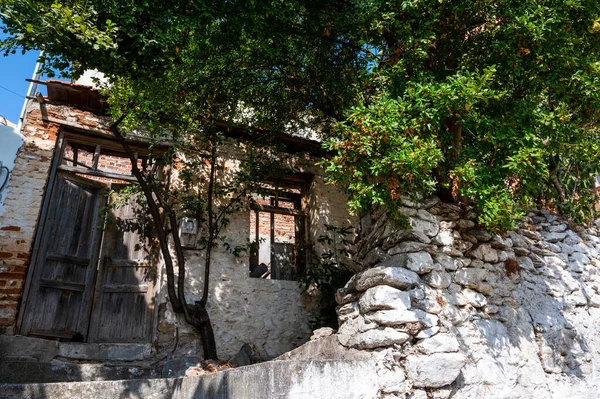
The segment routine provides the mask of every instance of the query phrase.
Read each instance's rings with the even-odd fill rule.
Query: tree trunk
[[[118,125],[125,118],[125,114],[110,126],[113,134],[122,145],[132,164],[132,173],[137,180],[146,198],[147,202],[157,234],[160,248],[164,258],[167,277],[167,288],[169,299],[175,313],[183,314],[186,322],[194,327],[200,335],[205,359],[218,359],[214,334],[209,316],[205,306],[207,301],[209,270],[205,270],[205,281],[202,301],[192,305],[188,305],[185,298],[184,286],[185,280],[185,259],[177,231],[177,218],[162,197],[156,185],[151,180],[154,176],[146,176],[138,169],[136,156],[119,130]],[[177,259],[179,276],[176,286],[174,275],[174,263],[168,247],[168,233],[164,228],[158,204],[168,215]],[[207,251],[206,267],[210,267],[210,251]],[[211,167],[211,178],[214,179],[214,161]],[[212,158],[217,158],[215,153]],[[209,198],[212,199],[212,192]]]
[[[218,359],[215,339],[211,321],[210,320],[207,310],[199,301],[196,301],[195,305],[188,306],[188,314],[195,320],[192,324],[200,334],[203,350],[204,359]]]
[[[456,120],[458,119],[453,115],[442,120],[442,129],[446,129],[447,135],[443,142],[449,149],[443,152],[445,160],[444,165],[433,170],[434,176],[437,181],[437,188],[436,193],[443,202],[457,202],[460,192],[460,182],[458,178],[450,176],[450,165],[456,164],[460,156],[463,144],[462,123]]]

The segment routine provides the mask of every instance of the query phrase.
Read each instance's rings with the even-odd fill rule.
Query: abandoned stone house
[[[107,202],[106,188],[114,189],[136,183],[130,172],[131,164],[109,130],[111,119],[104,115],[105,104],[98,92],[86,86],[50,80],[47,84],[48,96],[30,100],[27,106],[22,131],[25,141],[17,154],[0,218],[0,334],[29,336],[54,340],[90,343],[121,343],[142,344],[152,352],[177,349],[180,353],[201,354],[199,339],[189,326],[170,310],[160,258],[140,244],[140,233],[121,230],[115,222],[104,225],[99,212]],[[305,267],[306,258],[298,256],[297,245],[316,242],[316,238],[325,232],[325,224],[353,225],[356,221],[347,214],[344,196],[334,187],[325,185],[321,170],[315,164],[318,142],[282,134],[279,140],[290,151],[288,160],[300,173],[289,178],[284,189],[276,196],[256,201],[256,207],[233,215],[225,233],[232,244],[244,245],[250,240],[260,241],[260,248],[254,254],[235,257],[220,246],[214,255],[208,306],[214,329],[220,357],[226,358],[237,352],[244,343],[255,344],[263,357],[274,357],[305,342],[312,332],[308,322],[314,317],[315,300],[303,293],[293,270]],[[188,303],[200,297],[202,284],[202,252],[193,245],[199,233],[195,221],[190,219],[182,229],[190,243],[186,248]],[[120,219],[132,218],[134,205],[118,207],[112,212]],[[147,142],[131,141],[141,163],[148,152]],[[250,263],[261,264],[268,269],[255,277],[251,276]],[[234,146],[229,152],[218,162],[236,164]],[[237,140],[229,137],[228,144]]]
[[[255,344],[263,357],[274,357],[308,340],[315,302],[302,292],[293,274],[303,266],[296,247],[300,241],[314,244],[319,254],[318,237],[326,232],[326,225],[361,225],[353,246],[353,261],[363,266],[336,295],[339,329],[336,334],[312,341],[274,361],[208,375],[160,379],[158,372],[143,374],[126,362],[126,374],[98,375],[63,361],[79,360],[115,358],[141,359],[198,356],[201,352],[197,334],[169,309],[160,259],[149,256],[139,235],[107,220],[102,230],[98,210],[113,197],[102,195],[108,184],[114,189],[136,183],[129,174],[130,164],[108,130],[110,119],[102,115],[103,105],[98,93],[83,86],[48,81],[48,97],[29,102],[23,127],[25,142],[18,152],[0,215],[0,341],[0,366],[7,361],[5,341],[21,341],[9,355],[19,360],[18,367],[30,373],[21,356],[61,340],[33,366],[41,369],[42,360],[52,359],[50,369],[63,372],[60,381],[134,378],[138,381],[101,381],[71,385],[72,397],[122,397],[190,398],[195,397],[232,397],[349,398],[503,398],[597,398],[600,387],[600,221],[581,227],[547,210],[530,210],[520,227],[501,235],[479,228],[475,208],[445,203],[434,197],[417,202],[404,198],[400,211],[408,217],[412,230],[404,230],[381,209],[362,216],[360,223],[347,215],[344,196],[323,182],[322,172],[314,164],[315,142],[287,136],[278,137],[290,153],[285,159],[301,173],[288,176],[277,195],[257,197],[253,207],[233,215],[225,233],[233,245],[257,240],[262,244],[250,255],[235,257],[220,246],[215,256],[208,307],[213,322],[220,358],[228,358],[245,343]],[[195,247],[199,232],[192,218],[180,226],[186,240],[188,302],[198,298],[202,284],[202,251]],[[0,384],[0,397],[68,397],[62,384]],[[236,168],[235,140],[231,137],[219,163],[225,168]],[[136,207],[131,202],[110,212],[124,220],[131,220]],[[147,155],[146,142],[130,142],[142,163]],[[10,370],[0,369],[4,381],[17,382]],[[265,272],[253,273],[261,263]],[[17,334],[45,339],[13,337]]]

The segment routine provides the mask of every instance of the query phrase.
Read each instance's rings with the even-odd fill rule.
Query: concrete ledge
[[[43,384],[0,384],[0,391],[5,399],[35,398],[56,399],[76,397],[83,399],[141,398],[158,399],[254,399],[262,398],[331,399],[374,398],[378,393],[378,380],[374,368],[364,361],[284,361],[280,360],[227,370],[208,375],[170,379],[156,379],[66,383]]]
[[[39,362],[34,359],[19,358],[14,360],[8,359],[0,359],[0,383],[12,383],[16,384],[96,381],[153,378],[161,377],[159,371],[153,367],[134,365],[112,365],[93,363],[80,363],[55,360],[48,362]],[[3,396],[0,391],[0,399]]]
[[[59,349],[59,342],[57,341],[21,336],[4,336],[0,335],[0,360],[24,358],[32,358],[42,362],[48,362],[58,355]]]
[[[60,343],[59,348],[58,355],[65,358],[81,360],[123,361],[131,361],[142,360],[148,358],[152,355],[152,347],[150,343],[142,344],[106,344],[102,343],[98,344],[88,343]]]

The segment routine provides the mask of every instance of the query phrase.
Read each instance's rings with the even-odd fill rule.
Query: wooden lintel
[[[96,129],[78,124],[73,122],[63,120],[47,116],[42,119],[46,122],[55,123],[67,128],[71,129],[75,132],[80,133],[90,134],[114,140],[114,135],[107,130]],[[139,136],[134,139],[129,139],[127,140],[130,144],[147,147],[149,144],[153,144],[151,140]],[[172,144],[166,141],[160,141],[156,144],[163,147],[168,147],[172,145]],[[140,149],[140,154],[145,154],[145,152]]]

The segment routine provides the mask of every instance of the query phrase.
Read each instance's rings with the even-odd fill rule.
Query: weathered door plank
[[[150,243],[151,234],[146,224],[147,220],[143,211],[136,203],[135,196],[121,205],[114,208],[108,214],[102,245],[101,259],[89,333],[89,342],[147,342],[151,340],[154,303],[155,270],[152,266]],[[113,185],[113,189],[119,189],[119,186]],[[110,200],[115,201],[117,197],[113,196]]]
[[[23,317],[22,334],[31,334],[62,338],[80,336],[85,337],[89,321],[88,315],[98,257],[98,250],[101,233],[99,228],[99,212],[104,204],[102,192],[104,184],[61,172],[56,175],[49,205],[49,209],[39,244],[39,252],[33,273],[28,306]]]

